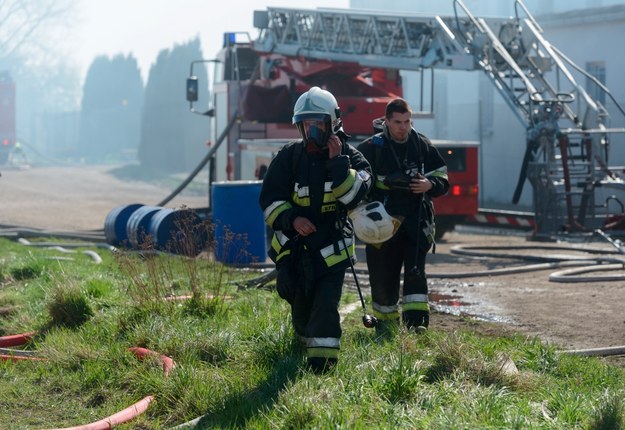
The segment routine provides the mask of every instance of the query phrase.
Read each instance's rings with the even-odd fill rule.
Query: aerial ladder
[[[253,48],[258,52],[329,61],[358,63],[364,67],[422,71],[437,69],[483,71],[493,84],[516,117],[526,129],[526,149],[512,202],[518,203],[525,181],[529,181],[533,188],[533,202],[537,235],[550,235],[560,232],[594,231],[624,214],[625,183],[614,168],[608,166],[610,138],[616,133],[625,133],[625,129],[610,127],[610,114],[603,105],[589,95],[573,76],[571,68],[592,80],[611,98],[621,114],[625,113],[605,86],[578,66],[545,39],[542,29],[521,0],[514,0],[515,16],[484,18],[474,16],[460,0],[453,0],[454,14],[449,16],[431,16],[401,13],[384,13],[339,9],[317,9],[273,8],[254,12],[254,25],[261,30]],[[609,189],[612,194],[602,202],[597,191]],[[614,203],[609,207],[613,199],[620,212],[613,212]]]

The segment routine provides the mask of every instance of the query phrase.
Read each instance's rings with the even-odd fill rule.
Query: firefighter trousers
[[[307,356],[309,360],[317,358],[326,361],[336,361],[340,347],[340,340],[342,333],[340,322],[339,308],[345,274],[345,269],[315,273],[312,290],[307,294],[304,288],[297,288],[291,303],[292,320],[295,331],[305,341],[307,348]]]
[[[394,321],[399,319],[400,315],[399,299],[401,293],[402,301],[401,314],[403,322],[408,328],[420,326],[428,327],[429,321],[428,286],[425,271],[426,256],[429,248],[421,246],[417,256],[417,244],[401,229],[391,239],[380,246],[366,245],[366,254],[373,306],[373,313],[380,321]],[[401,275],[402,267],[404,268],[403,285],[403,291],[401,287]]]

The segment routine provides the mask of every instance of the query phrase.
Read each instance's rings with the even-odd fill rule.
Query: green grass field
[[[125,429],[340,429],[625,429],[625,372],[598,359],[562,354],[537,340],[521,336],[485,337],[470,330],[442,332],[435,327],[423,335],[401,332],[388,339],[376,338],[375,331],[362,327],[359,307],[344,319],[340,364],[330,372],[320,376],[304,370],[304,353],[292,333],[288,306],[270,289],[238,289],[236,284],[259,274],[225,266],[200,256],[194,259],[166,254],[116,252],[75,242],[71,253],[43,246],[27,246],[0,237],[0,337],[34,331],[32,342],[11,348],[41,359],[9,359],[0,361],[0,429],[46,429],[76,426],[101,420],[149,396],[154,398],[145,412],[116,428]],[[159,354],[172,358],[175,366],[166,378]],[[140,359],[130,350],[139,346],[157,353]],[[345,292],[344,305],[358,300],[353,292]],[[85,250],[95,251],[102,261],[98,261]],[[173,296],[188,296],[174,301]]]

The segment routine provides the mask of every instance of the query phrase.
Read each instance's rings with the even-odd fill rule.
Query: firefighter
[[[380,335],[387,335],[399,328],[400,318],[406,328],[418,331],[427,329],[429,322],[428,288],[425,270],[426,255],[433,246],[435,222],[432,198],[444,195],[449,187],[446,163],[427,137],[412,128],[412,111],[405,99],[397,98],[387,103],[384,119],[374,120],[374,129],[380,131],[359,145],[358,150],[370,161],[374,178],[374,184],[369,196],[369,200],[381,202],[390,216],[402,221],[400,227],[390,239],[381,243],[366,244],[366,256],[371,288],[373,315],[379,320],[376,329]],[[400,315],[400,282],[402,266],[404,270]]]
[[[372,182],[369,163],[354,147],[346,143],[348,136],[343,130],[337,101],[331,93],[315,86],[300,96],[295,104],[292,121],[299,131],[301,139],[284,146],[271,162],[264,177],[259,200],[267,224],[274,232],[268,255],[275,262],[277,270],[277,288],[279,295],[291,305],[291,316],[294,330],[306,348],[307,366],[317,374],[332,368],[337,362],[342,332],[338,310],[346,268],[355,261],[353,232],[346,212],[356,207],[368,192]]]

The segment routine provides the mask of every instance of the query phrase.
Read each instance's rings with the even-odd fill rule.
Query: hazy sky
[[[212,58],[221,47],[223,33],[229,31],[247,31],[254,39],[259,32],[253,26],[253,10],[262,10],[269,6],[290,7],[300,2],[288,0],[133,0],[78,0],[76,13],[78,20],[72,28],[71,52],[80,68],[83,79],[92,59],[99,55],[134,54],[138,61],[145,81],[150,67],[154,63],[160,50],[172,47],[200,36],[204,58]],[[350,0],[310,0],[305,8],[329,7],[338,8],[347,8]]]

